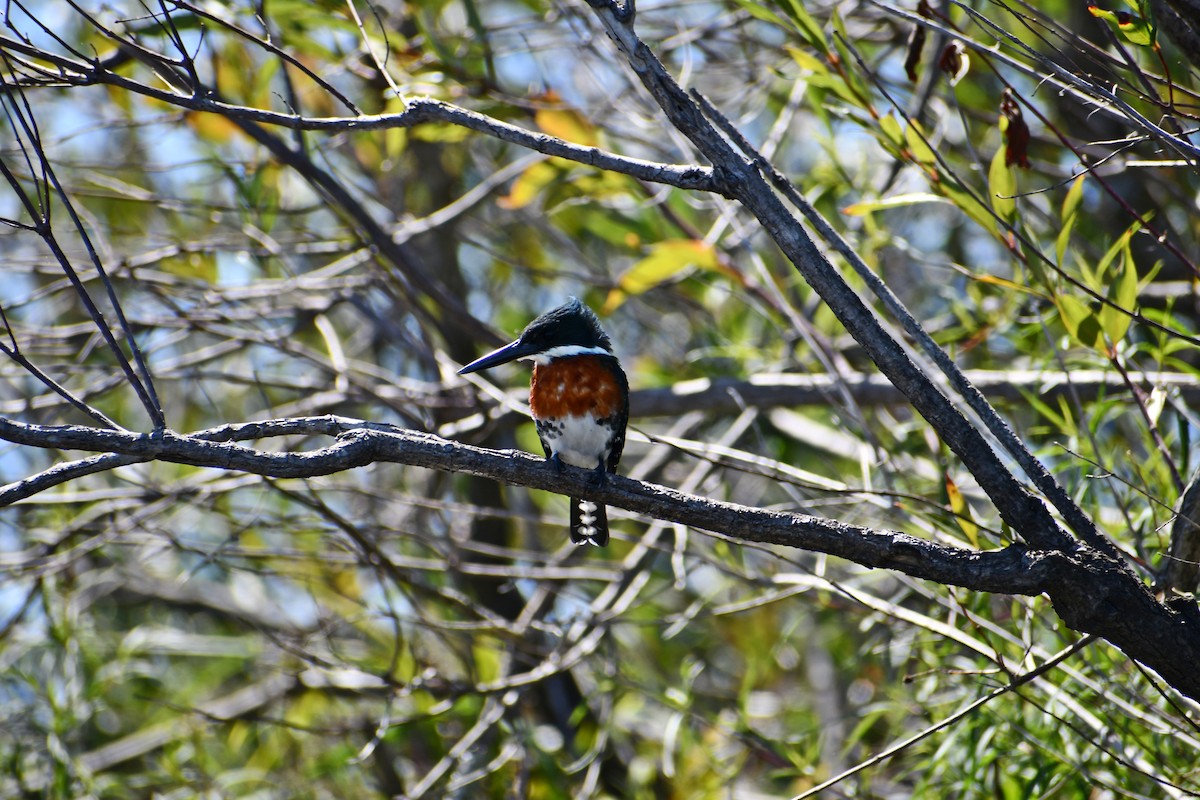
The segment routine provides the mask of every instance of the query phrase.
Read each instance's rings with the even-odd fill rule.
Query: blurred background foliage
[[[87,475],[0,511],[0,794],[61,797],[788,797],[860,764],[826,796],[1004,798],[1178,797],[1199,793],[1197,709],[1104,643],[1092,643],[1038,679],[972,709],[972,703],[1078,641],[1041,599],[967,593],[806,553],[748,545],[612,510],[614,545],[584,553],[567,544],[565,498],[389,464],[298,482],[156,463]],[[794,510],[986,549],[1011,538],[969,475],[904,403],[859,392],[870,362],[744,211],[724,200],[552,158],[444,122],[386,130],[302,133],[184,108],[131,87],[170,88],[157,53],[228,104],[320,117],[402,112],[405,97],[430,96],[585,146],[667,163],[695,163],[694,149],[666,124],[582,2],[188,2],[79,4],[46,0],[5,7],[3,160],[13,176],[0,198],[5,276],[0,291],[8,347],[121,425],[140,431],[153,426],[30,217],[20,195],[46,197],[56,241],[111,320],[101,281],[61,200],[69,196],[150,365],[169,426],[188,432],[246,420],[335,413],[540,453],[532,426],[518,414],[527,371],[513,366],[466,385],[453,371],[572,293],[598,310],[638,391],[699,379],[832,376],[821,402],[777,407],[677,403],[652,416],[635,412],[622,472],[719,499]],[[1174,503],[1194,465],[1197,243],[1194,69],[1135,7],[1090,9],[1078,3],[664,2],[639,3],[636,30],[684,85],[705,95],[796,184],[965,369],[1002,372],[991,386],[1001,412],[1148,578],[1161,565]],[[10,357],[0,387],[3,415],[53,425],[88,421]],[[79,454],[5,447],[0,478],[13,482]],[[89,86],[56,75],[55,55],[104,66],[122,80]]]

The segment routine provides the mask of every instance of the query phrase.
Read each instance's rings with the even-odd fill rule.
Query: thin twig
[[[806,800],[858,773],[883,762],[939,731],[965,718],[989,702],[1028,683],[1055,668],[1062,662],[1096,640],[1094,636],[1085,636],[1067,647],[1036,668],[1020,675],[1007,684],[997,688],[947,717],[818,785],[794,797],[793,800]]]

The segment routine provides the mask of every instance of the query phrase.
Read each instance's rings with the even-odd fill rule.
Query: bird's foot
[[[605,464],[601,461],[593,471],[593,483],[598,486],[606,486],[608,479],[608,473]]]
[[[558,453],[553,453],[552,455],[548,456],[546,460],[556,473],[561,473],[563,470],[563,463]]]

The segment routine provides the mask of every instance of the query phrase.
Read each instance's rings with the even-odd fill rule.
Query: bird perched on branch
[[[534,363],[529,397],[531,410],[547,460],[558,470],[565,464],[594,470],[601,485],[609,472],[614,472],[622,454],[628,418],[628,381],[595,314],[574,297],[566,303],[534,319],[515,341],[464,366],[458,374],[467,374],[523,358]],[[605,546],[610,540],[605,506],[571,497],[570,534],[572,543]]]

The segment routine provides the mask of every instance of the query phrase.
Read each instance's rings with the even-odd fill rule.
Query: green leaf
[[[1135,307],[1138,294],[1139,280],[1135,261],[1128,241],[1124,250],[1123,266],[1121,278],[1114,284],[1115,292],[1110,293],[1110,297],[1116,305],[1131,310]]]
[[[1004,148],[998,148],[991,162],[988,179],[992,208],[1001,219],[1007,223],[1011,224],[1016,214],[1016,201],[1015,196],[1017,192],[1016,175],[1015,167],[1006,164]]]
[[[1061,225],[1056,244],[1056,253],[1057,263],[1060,267],[1064,266],[1063,259],[1070,237],[1071,230],[1075,222],[1082,197],[1085,173],[1078,176],[1073,182],[1064,199],[1061,214]]]
[[[887,140],[894,144],[897,148],[903,147],[905,143],[904,137],[904,133],[900,124],[894,114],[888,112],[879,119],[880,129],[885,136]]]
[[[717,256],[712,246],[699,240],[681,239],[661,241],[652,246],[648,255],[636,263],[619,277],[617,287],[611,291],[602,308],[606,314],[618,307],[627,296],[642,294],[690,268],[713,270],[718,268]]]
[[[919,124],[914,121],[905,129],[905,143],[913,160],[919,164],[932,170],[936,169],[937,161],[935,153],[929,144]]]
[[[804,49],[790,46],[786,48],[795,63],[810,74],[805,77],[805,82],[809,89],[826,91],[834,94],[853,107],[865,107],[863,96],[858,93],[845,74],[832,71],[830,67],[830,59],[841,59],[835,54],[826,53],[824,60]]]
[[[753,0],[735,0],[738,5],[752,16],[763,21],[768,22],[782,28],[790,28],[790,26],[777,14],[764,6],[760,3]]]
[[[1092,291],[1099,294],[1104,292],[1104,285],[1102,279],[1104,266],[1094,269],[1085,261],[1081,260],[1079,266],[1083,284]]]
[[[807,50],[789,45],[785,48],[796,64],[804,70],[816,74],[824,74],[828,73],[828,66],[827,62],[813,55]]]
[[[999,235],[996,221],[989,208],[982,203],[976,195],[970,192],[958,181],[949,176],[941,176],[941,180],[936,185],[952,203],[987,230],[995,235]]]
[[[1127,40],[1136,46],[1155,46],[1157,29],[1152,17],[1147,14],[1134,14],[1124,11],[1115,12],[1089,5],[1088,10],[1093,16],[1104,20]],[[1132,7],[1138,8],[1137,4]]]
[[[1071,337],[1084,346],[1094,349],[1102,353],[1107,351],[1103,328],[1097,315],[1079,298],[1068,295],[1063,295],[1054,299],[1064,325]]]
[[[1096,273],[1101,276],[1114,260],[1118,254],[1128,247],[1129,241],[1133,235],[1143,227],[1143,221],[1136,221],[1129,226],[1108,250],[1098,263],[1096,267]],[[1147,214],[1142,217],[1147,223],[1151,217],[1151,214]]]
[[[801,36],[809,45],[825,54],[828,54],[828,45],[822,27],[812,18],[799,0],[784,0],[779,4],[794,23]]]
[[[1138,292],[1138,275],[1128,238],[1124,238],[1123,256],[1119,275],[1109,285],[1107,295],[1111,305],[1107,304],[1100,309],[1099,316],[1100,324],[1110,343],[1114,345],[1124,338],[1132,322],[1131,316],[1120,309],[1131,312],[1135,309]]]
[[[166,273],[212,284],[216,284],[220,276],[218,261],[215,256],[195,252],[165,259],[160,262],[160,266]]]

